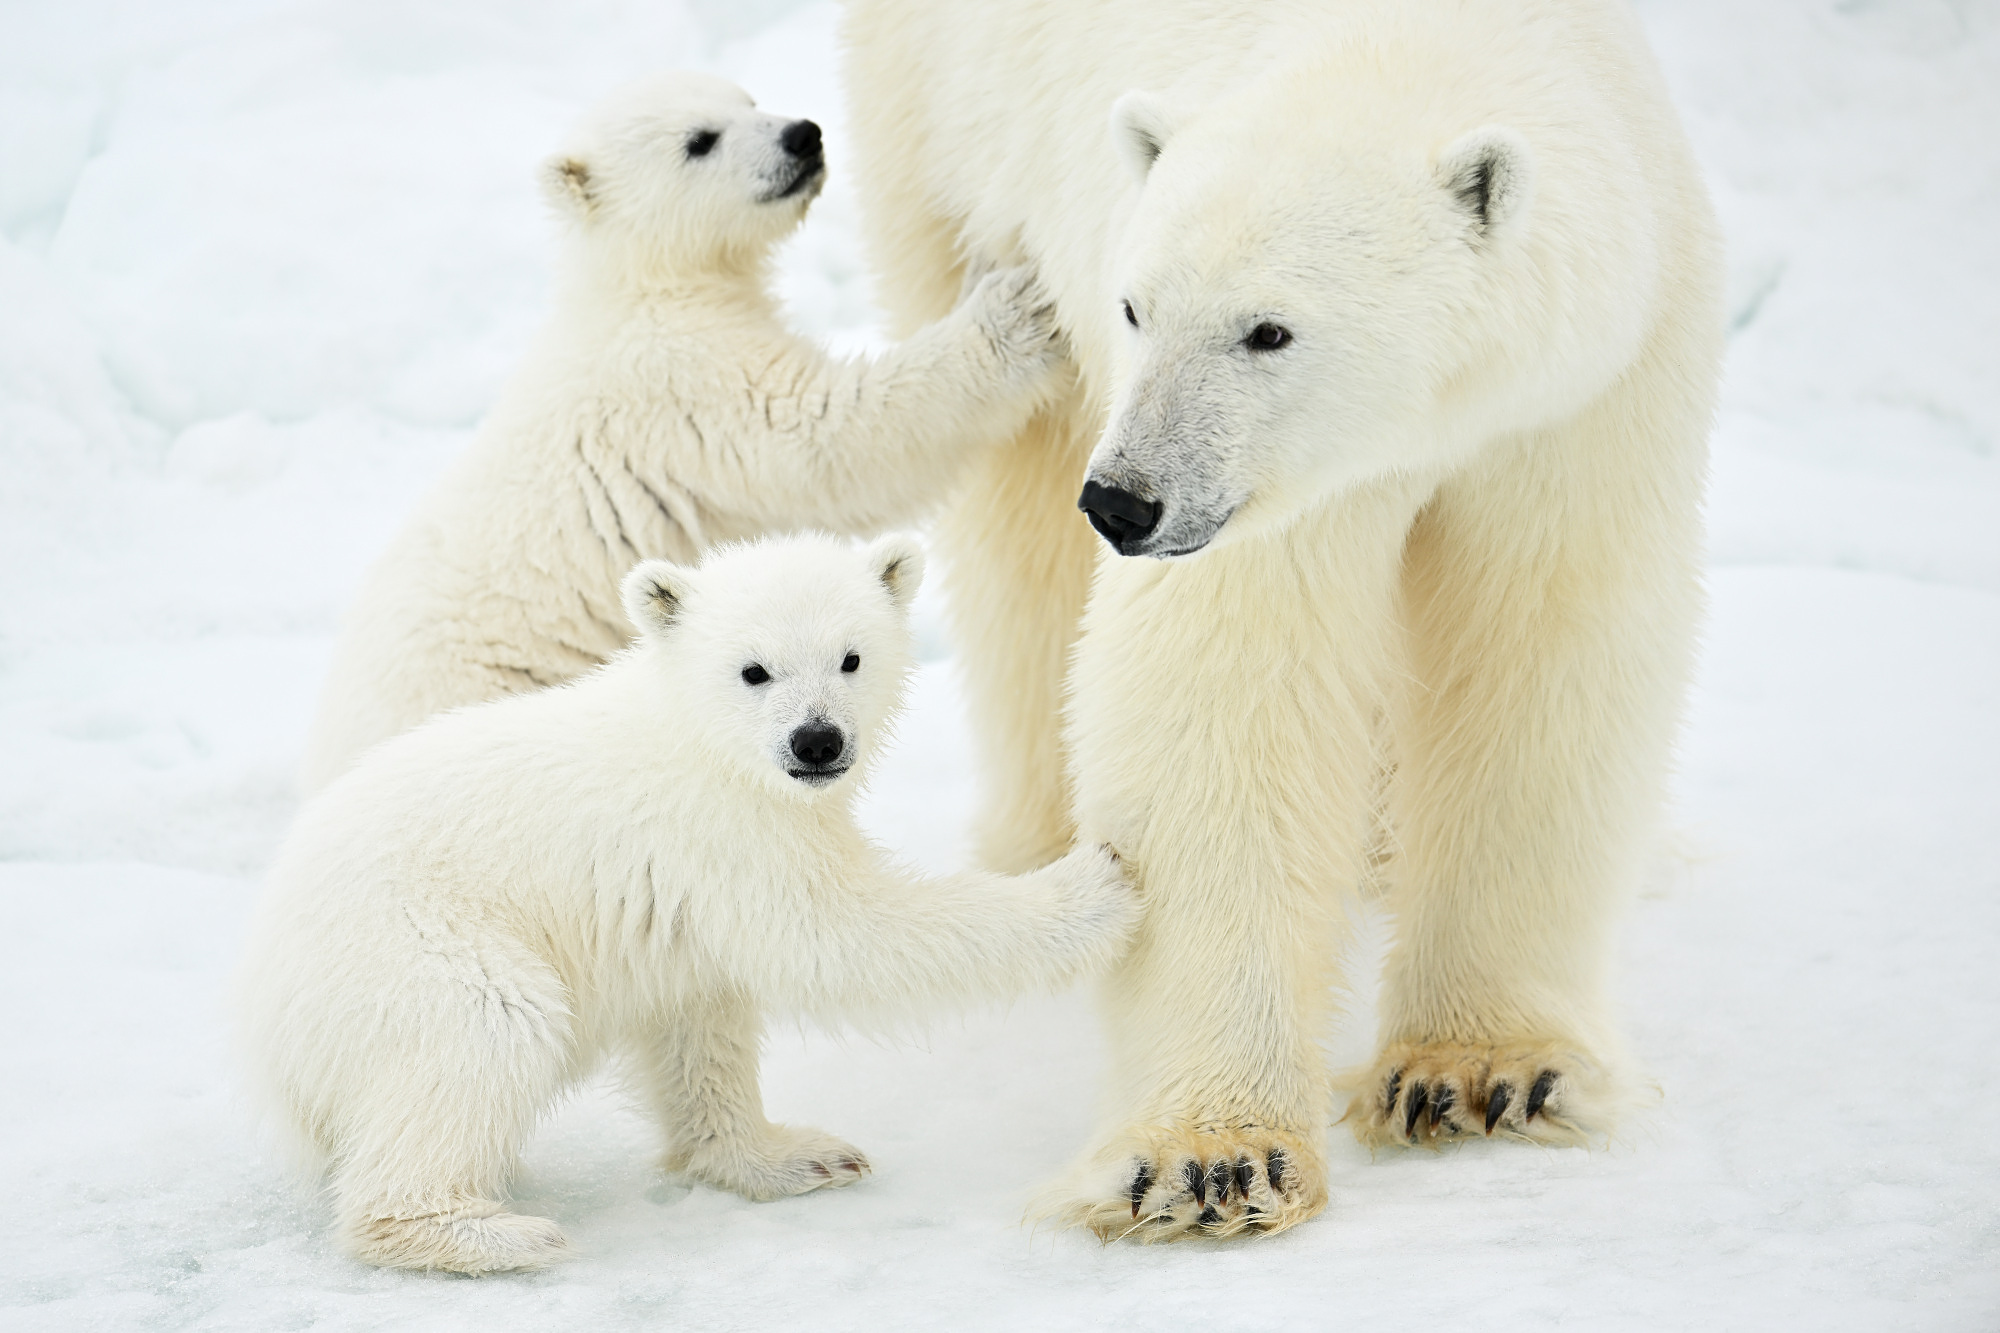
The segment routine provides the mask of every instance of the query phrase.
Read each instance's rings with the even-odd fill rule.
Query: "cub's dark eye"
[[[852,673],[858,670],[860,663],[860,658],[857,654],[849,653],[844,658],[841,665],[842,673]]]
[[[741,677],[747,685],[758,686],[768,682],[770,678],[768,671],[759,664],[753,663],[744,668],[741,673]]]
[[[1130,326],[1138,328],[1138,321],[1134,309],[1129,301],[1121,302],[1124,317]]]
[[[1252,351],[1266,352],[1282,349],[1292,341],[1292,334],[1284,327],[1270,323],[1259,323],[1244,340],[1244,345]]]
[[[704,157],[715,147],[720,137],[720,132],[712,130],[700,130],[690,135],[685,144],[685,153],[692,158]]]

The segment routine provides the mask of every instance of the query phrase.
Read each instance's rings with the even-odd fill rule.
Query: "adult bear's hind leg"
[[[965,683],[986,792],[976,835],[976,857],[987,868],[1015,874],[1044,865],[1068,850],[1074,834],[1062,732],[1062,701],[1069,663],[1089,589],[1098,540],[1076,508],[1090,443],[1081,405],[1074,394],[1038,415],[1020,437],[979,461],[939,522],[935,540],[944,559],[958,666]]]

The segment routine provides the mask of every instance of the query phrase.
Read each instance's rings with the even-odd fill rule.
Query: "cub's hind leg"
[[[394,1004],[375,1011],[370,1039],[326,1058],[344,1085],[323,1121],[331,1124],[332,1182],[341,1241],[357,1258],[383,1266],[479,1273],[543,1267],[566,1256],[568,1244],[556,1222],[510,1212],[502,1200],[521,1142],[576,1074],[568,1008],[559,981],[539,962],[515,969],[472,941],[439,939],[440,953],[458,951],[467,956],[429,959],[455,974],[408,977]]]

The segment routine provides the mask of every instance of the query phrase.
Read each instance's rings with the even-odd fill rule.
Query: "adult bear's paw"
[[[1327,1200],[1324,1160],[1318,1141],[1253,1123],[1136,1127],[1095,1155],[1075,1179],[1046,1194],[1036,1212],[1065,1225],[1088,1227],[1106,1241],[1129,1238],[1147,1242],[1284,1230],[1320,1212]]]
[[[1437,1146],[1454,1138],[1503,1136],[1554,1144],[1583,1144],[1608,1127],[1601,1070],[1577,1052],[1549,1043],[1525,1043],[1490,1046],[1443,1043],[1397,1043],[1385,1049],[1360,1083],[1347,1113],[1359,1141],[1372,1148],[1393,1145]]]

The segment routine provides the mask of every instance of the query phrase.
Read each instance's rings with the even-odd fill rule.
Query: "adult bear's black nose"
[[[814,768],[824,768],[835,763],[840,758],[844,745],[844,739],[840,729],[821,723],[808,723],[797,728],[790,737],[790,750],[801,763]]]
[[[1121,488],[1103,485],[1094,480],[1086,480],[1078,506],[1085,514],[1093,528],[1122,555],[1146,539],[1156,527],[1163,506],[1159,502],[1146,500]]]
[[[808,159],[820,156],[822,149],[822,136],[820,127],[812,120],[800,120],[787,125],[780,135],[780,144],[784,151],[795,158]]]

